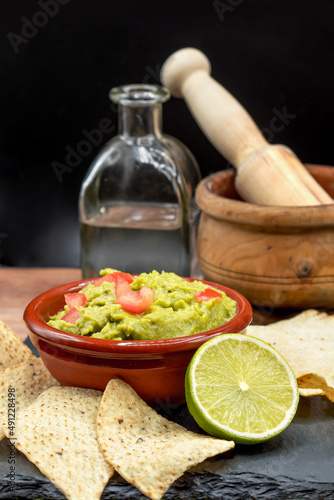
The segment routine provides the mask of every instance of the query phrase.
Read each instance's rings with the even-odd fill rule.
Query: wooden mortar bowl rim
[[[225,170],[214,173],[204,178],[198,185],[196,191],[196,201],[200,209],[205,213],[217,219],[240,224],[276,228],[314,228],[328,226],[334,226],[334,203],[330,204],[313,206],[279,206],[251,204],[241,200],[230,198],[224,195],[231,186],[232,181],[234,185],[235,170],[230,168]],[[322,185],[327,191],[326,184],[331,183],[334,187],[334,167],[322,165],[304,165],[316,179],[319,174],[326,180],[327,176],[329,180]]]

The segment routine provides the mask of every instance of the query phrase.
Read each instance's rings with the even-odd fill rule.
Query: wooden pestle
[[[218,150],[237,170],[235,183],[237,191],[245,201],[265,205],[302,206],[324,204],[330,204],[334,201],[309,173],[291,150],[285,146],[269,144],[248,113],[236,99],[223,87],[210,76],[211,66],[207,57],[199,50],[192,48],[184,48],[171,55],[164,63],[161,72],[161,81],[175,97],[184,98],[194,117],[208,138]]]

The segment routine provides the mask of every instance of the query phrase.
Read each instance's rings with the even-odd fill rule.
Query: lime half
[[[242,334],[224,334],[205,343],[197,350],[188,367],[185,380],[186,401],[190,412],[201,428],[211,435],[244,444],[253,444],[265,441],[281,433],[291,422],[296,412],[299,399],[298,387],[295,375],[289,365],[275,349],[261,340]]]

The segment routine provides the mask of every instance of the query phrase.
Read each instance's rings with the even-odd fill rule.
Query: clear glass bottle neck
[[[118,103],[118,129],[119,135],[127,137],[133,137],[156,136],[158,137],[162,135],[162,103],[159,102],[147,105],[139,105],[137,106]]]

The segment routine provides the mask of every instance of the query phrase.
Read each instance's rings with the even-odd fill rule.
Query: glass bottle
[[[109,267],[134,274],[155,271],[171,271],[183,276],[191,276],[196,268],[196,254],[195,247],[197,216],[199,211],[194,199],[195,188],[200,179],[200,170],[192,154],[180,141],[162,132],[162,104],[170,98],[169,90],[157,85],[133,84],[111,89],[109,96],[112,101],[118,104],[118,134],[106,143],[90,167],[82,183],[79,200],[79,214],[81,229],[81,266],[83,278],[96,277],[101,269]]]

